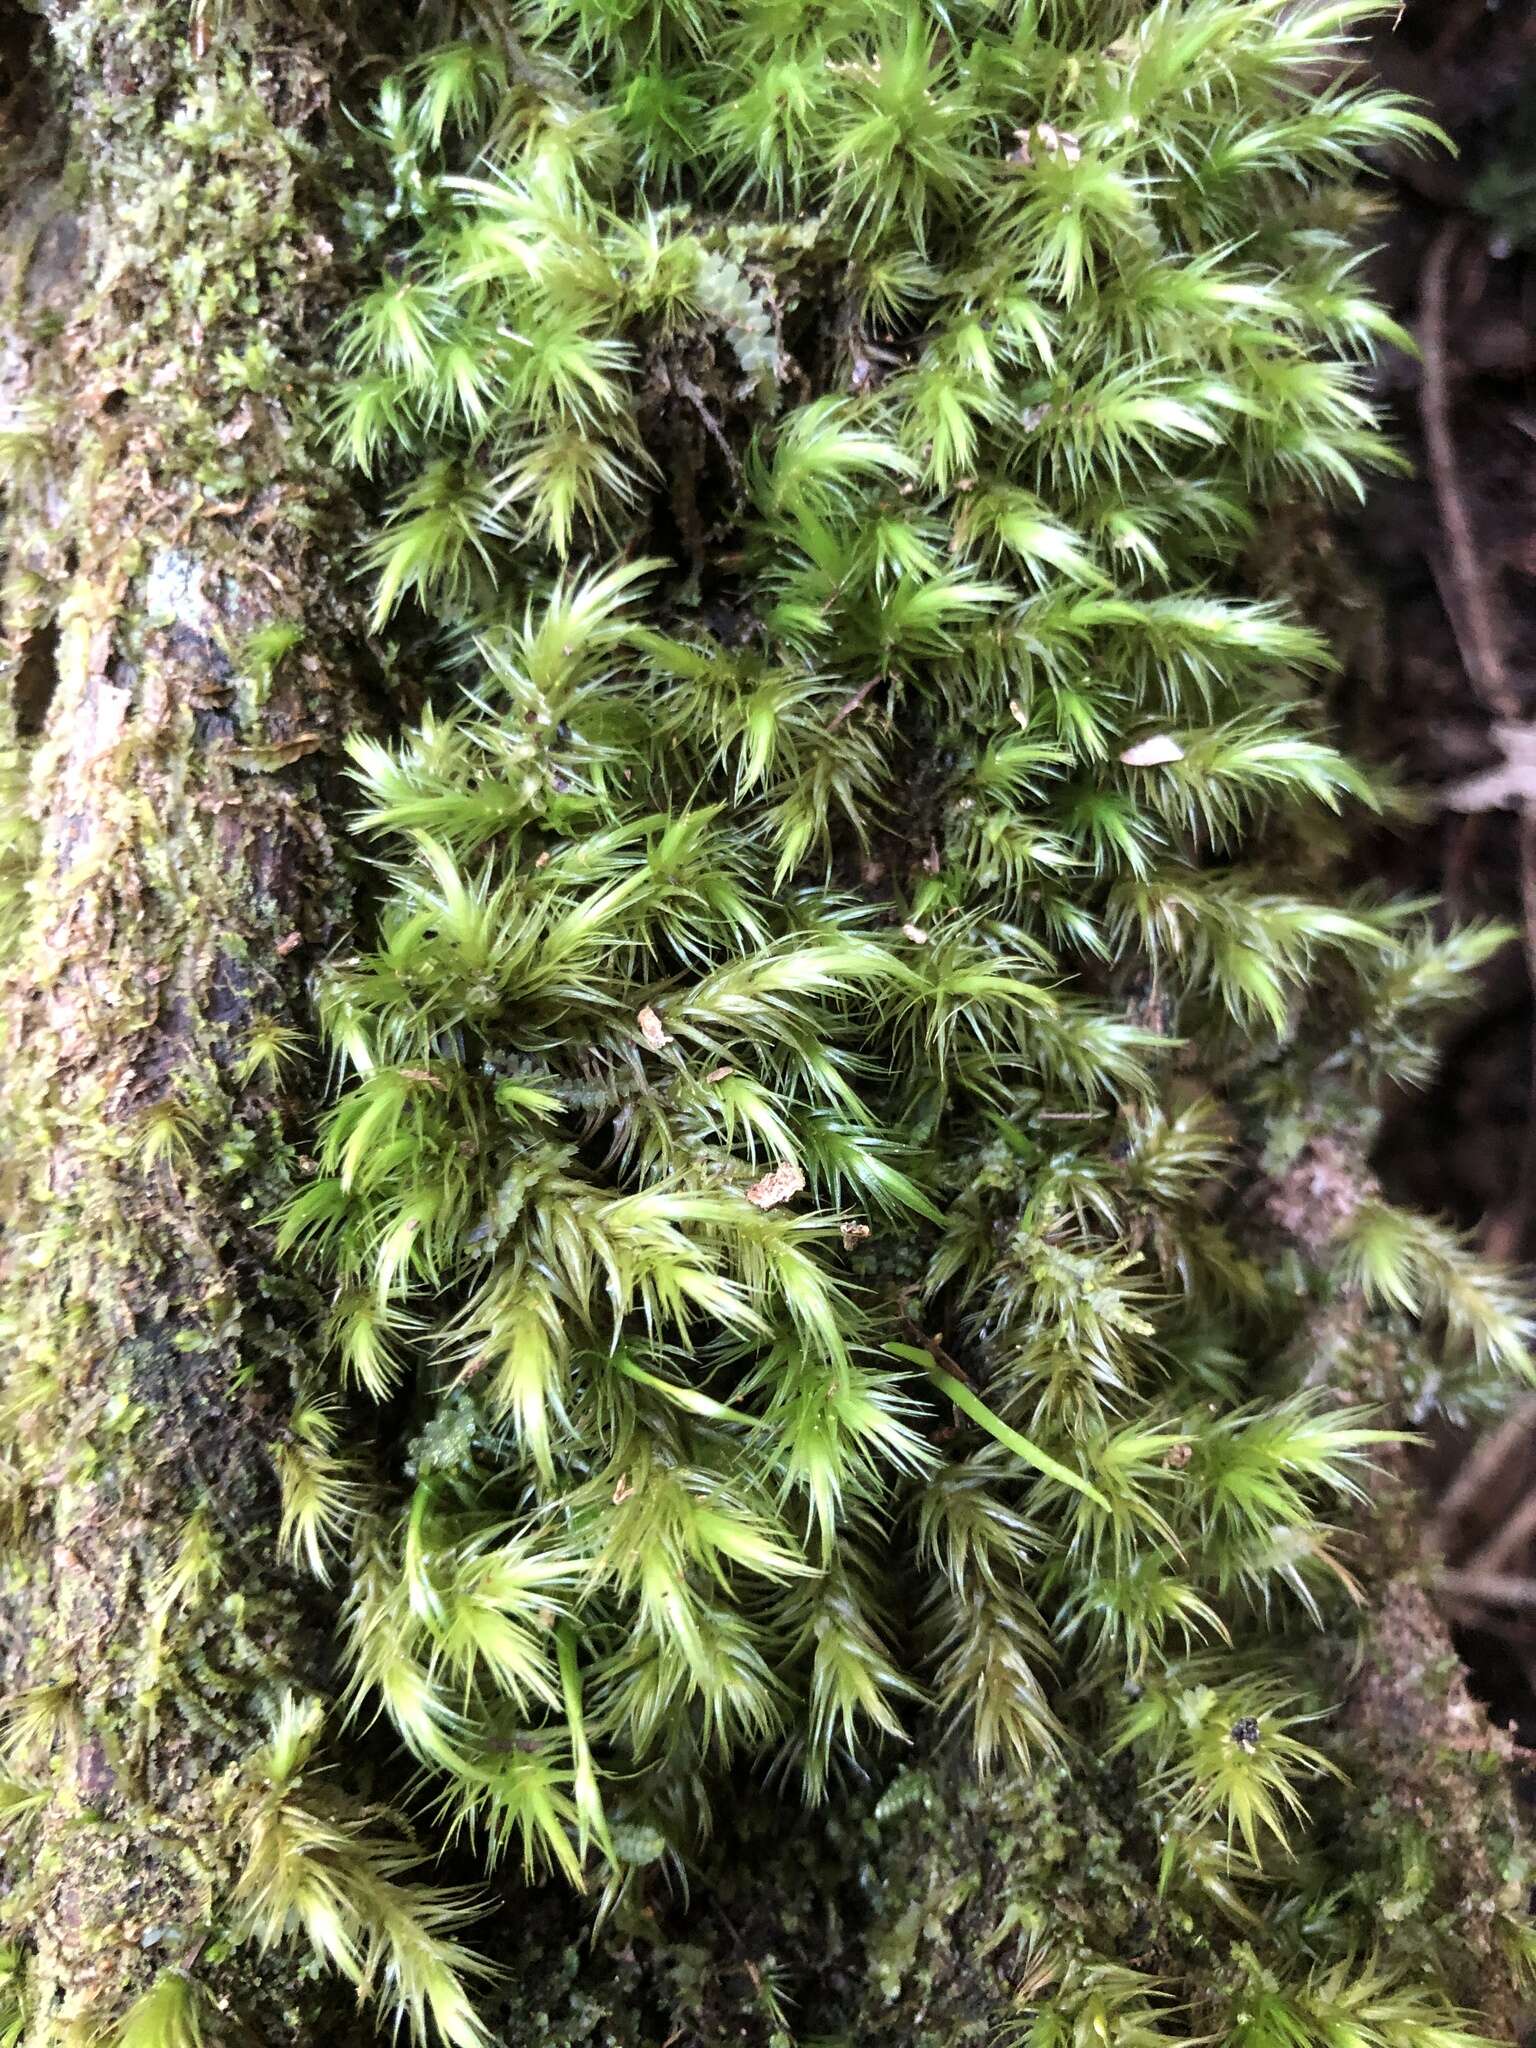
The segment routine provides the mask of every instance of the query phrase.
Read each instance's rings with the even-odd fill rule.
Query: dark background
[[[1380,78],[1430,107],[1458,150],[1391,162],[1371,274],[1375,290],[1419,340],[1419,361],[1393,354],[1380,367],[1378,396],[1413,474],[1384,480],[1335,522],[1324,582],[1345,664],[1336,710],[1354,749],[1393,763],[1424,800],[1413,826],[1380,834],[1361,851],[1361,872],[1407,894],[1438,896],[1446,919],[1499,919],[1518,933],[1488,970],[1481,1002],[1460,1021],[1438,1081],[1425,1095],[1388,1104],[1377,1164],[1391,1194],[1454,1219],[1490,1254],[1536,1267],[1536,449],[1536,0],[1412,0],[1369,53]],[[1491,1432],[1441,1435],[1422,1454],[1436,1508],[1425,1538],[1476,1689],[1536,1747],[1536,1393]]]

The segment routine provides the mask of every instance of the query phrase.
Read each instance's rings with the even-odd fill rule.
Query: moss
[[[1517,2035],[1526,2011],[1522,1990],[1530,1955],[1528,1908],[1536,1869],[1511,1778],[1512,1744],[1488,1725],[1416,1571],[1412,1568],[1384,1577],[1376,1592],[1349,1691],[1339,1746],[1356,1799],[1333,1820],[1346,1839],[1342,1861],[1352,1890],[1381,1926],[1383,1953],[1407,1960],[1430,1945],[1456,1997],[1487,2012],[1496,2028]],[[1412,1506],[1405,1502],[1396,1511],[1410,1523]]]
[[[1441,2038],[1491,1953],[1441,1895],[1414,1822],[1386,1892],[1337,1773],[1313,1635],[1356,1636],[1346,1518],[1374,1511],[1366,1469],[1403,1397],[1468,1405],[1529,1368],[1520,1298],[1448,1231],[1387,1205],[1368,1168],[1376,1088],[1427,1070],[1435,1013],[1503,934],[1437,939],[1398,907],[1335,898],[1344,813],[1392,798],[1330,746],[1317,714],[1318,639],[1244,589],[1243,530],[1273,502],[1351,482],[1378,455],[1358,364],[1395,332],[1352,284],[1361,205],[1335,176],[1374,139],[1427,134],[1401,103],[1322,90],[1309,128],[1292,93],[1356,10],[1285,18],[1230,0],[1159,9],[1052,5],[957,16],[659,4],[636,14],[561,0],[525,12],[529,37],[444,44],[378,96],[380,276],[356,302],[340,352],[337,441],[395,492],[371,554],[378,626],[419,607],[456,647],[431,715],[396,749],[355,743],[363,830],[390,850],[376,937],[328,980],[326,1026],[344,1081],[283,1245],[331,1285],[336,1384],[411,1410],[408,1471],[362,1513],[349,1653],[356,1687],[424,1766],[450,1839],[594,1884],[629,1950],[602,1947],[571,2008],[624,2036],[637,1988],[601,1984],[633,1954],[662,2038],[974,2040],[1158,2039],[1174,2026],[1243,2043]],[[709,1832],[748,1766],[774,1764],[833,1810],[780,1856],[741,1810],[719,1851]],[[981,1777],[933,1766],[866,1813],[847,1779],[881,1770],[914,1723],[926,1750],[943,1724]],[[1437,1905],[1422,1997],[1399,1950],[1367,1963],[1375,1918]],[[707,1894],[688,1914],[655,1897],[673,1869]],[[524,1988],[502,2029],[546,2028]]]
[[[1424,1070],[1435,1018],[1498,935],[1438,942],[1393,908],[1332,899],[1333,812],[1383,800],[1313,716],[1318,642],[1243,590],[1239,533],[1255,502],[1375,459],[1351,367],[1384,330],[1350,282],[1354,209],[1332,166],[1415,119],[1374,96],[1293,108],[1307,29],[1240,0],[1152,12],[1113,4],[921,15],[553,4],[483,47],[448,44],[382,92],[372,143],[341,143],[329,99],[347,54],[320,13],[65,0],[50,9],[52,172],[6,215],[24,430],[5,473],[7,738],[26,797],[7,996],[4,1323],[14,1813],[6,1995],[38,2040],[132,2024],[345,2045],[396,2023],[459,2048],[800,2042],[1210,2038],[1443,2042],[1455,1999],[1513,2027],[1525,1850],[1429,1620],[1392,1581],[1353,1619],[1341,1519],[1368,1516],[1375,1399],[1447,1382],[1486,1400],[1525,1357],[1519,1306],[1449,1233],[1383,1205],[1363,1164],[1374,1086]],[[327,757],[363,716],[366,630],[338,571],[359,523],[314,422],[323,403],[343,445],[398,493],[372,547],[377,635],[417,607],[472,667],[423,658],[439,706],[395,751],[353,740],[373,833],[395,836],[375,934],[351,910]],[[305,977],[335,952],[319,993],[349,1083],[316,1129]],[[324,1747],[338,1689],[390,1731]],[[383,272],[359,284],[335,253],[347,231]],[[1318,1626],[1367,1658],[1358,1677],[1327,1664]],[[483,142],[504,184],[461,191]],[[321,1578],[347,1567],[347,1633]],[[443,1881],[423,1883],[404,1805]]]

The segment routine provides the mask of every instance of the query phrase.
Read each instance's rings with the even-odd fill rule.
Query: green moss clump
[[[1187,2031],[1251,2047],[1451,2048],[1454,1926],[1419,1979],[1387,1959],[1345,1849],[1308,1820],[1339,1794],[1308,1638],[1353,1628],[1340,1534],[1395,1423],[1367,1393],[1477,1402],[1529,1370],[1519,1298],[1446,1231],[1385,1204],[1361,1162],[1373,1089],[1425,1072],[1432,1021],[1501,935],[1433,939],[1416,911],[1330,892],[1339,815],[1389,798],[1328,742],[1311,690],[1328,650],[1283,607],[1244,594],[1241,556],[1269,504],[1350,489],[1381,459],[1366,365],[1394,328],[1359,288],[1350,176],[1375,147],[1429,139],[1422,116],[1337,72],[1340,40],[1374,9],[1243,0],[964,0],[950,9],[769,0],[542,0],[506,17],[504,40],[436,48],[379,99],[380,199],[357,214],[383,261],[342,342],[337,439],[393,492],[373,553],[377,621],[435,629],[434,707],[400,745],[354,744],[365,834],[385,865],[378,934],[327,985],[328,1037],[344,1078],[283,1242],[332,1282],[335,1383],[410,1414],[404,1469],[368,1474],[318,1391],[288,1460],[290,1542],[313,1561],[349,1550],[352,1697],[422,1764],[440,1833],[484,1862],[597,1886],[626,1926],[659,1873],[693,1866],[725,1789],[758,1765],[841,1813],[849,1784],[936,1723],[984,1775],[911,1814],[868,1899],[867,1976],[833,2007],[860,2040],[1140,2043]],[[267,1938],[294,1926],[365,1983],[374,1870],[356,1849],[335,1935],[285,1901],[282,1859],[256,1904]],[[394,2010],[460,2044],[480,2039],[447,1948]],[[788,2039],[773,1976],[757,1969],[753,2027]]]

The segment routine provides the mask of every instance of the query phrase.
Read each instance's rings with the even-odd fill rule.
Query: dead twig
[[[1448,1570],[1438,1575],[1437,1586],[1442,1594],[1452,1599],[1466,1601],[1479,1606],[1513,1607],[1524,1610],[1536,1610],[1536,1579],[1521,1574]]]
[[[1463,236],[1462,222],[1453,216],[1435,236],[1422,270],[1419,338],[1422,356],[1420,407],[1430,477],[1446,547],[1445,579],[1440,589],[1469,680],[1490,717],[1511,764],[1530,750],[1522,746],[1525,709],[1509,674],[1495,591],[1462,485],[1452,420],[1451,374],[1448,347],[1448,298],[1452,266]],[[1522,932],[1531,990],[1536,998],[1536,804],[1522,791],[1518,798],[1517,831],[1522,908]],[[1530,1107],[1514,1199],[1498,1229],[1510,1252],[1518,1250],[1536,1202],[1536,1043],[1533,1039],[1529,1089]]]
[[[867,680],[836,712],[829,721],[828,730],[834,730],[848,717],[864,703],[872,692],[884,678],[882,674],[876,674]]]
[[[1450,269],[1464,230],[1454,217],[1436,235],[1422,269],[1419,337],[1422,359],[1420,406],[1430,477],[1447,549],[1448,609],[1469,678],[1490,714],[1508,724],[1521,723],[1523,707],[1509,682],[1491,591],[1461,481],[1451,418],[1450,372],[1447,345],[1447,304]]]
[[[1527,1491],[1514,1509],[1486,1539],[1460,1563],[1457,1569],[1474,1576],[1500,1571],[1536,1531],[1536,1491]]]
[[[1528,1435],[1536,1428],[1536,1395],[1528,1396],[1489,1436],[1473,1448],[1442,1497],[1436,1512],[1437,1549],[1449,1551],[1451,1534],[1458,1519],[1481,1498],[1506,1463],[1521,1450]]]

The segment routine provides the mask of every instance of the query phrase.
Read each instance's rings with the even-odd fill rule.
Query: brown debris
[[[1017,147],[1009,153],[1008,160],[1032,167],[1042,160],[1057,157],[1069,165],[1079,162],[1082,152],[1080,142],[1075,135],[1058,129],[1048,123],[1042,122],[1029,129],[1015,130]]]
[[[1270,1189],[1264,1206],[1270,1221],[1310,1257],[1323,1257],[1344,1231],[1364,1200],[1375,1192],[1375,1184],[1354,1150],[1335,1138],[1323,1134],[1312,1139]]]
[[[651,1006],[647,1005],[638,1012],[637,1021],[643,1041],[651,1050],[659,1052],[675,1041],[665,1029],[657,1013]]]
[[[793,1161],[784,1161],[774,1168],[746,1190],[746,1200],[761,1211],[771,1209],[791,1199],[806,1187],[806,1177],[800,1166]]]

